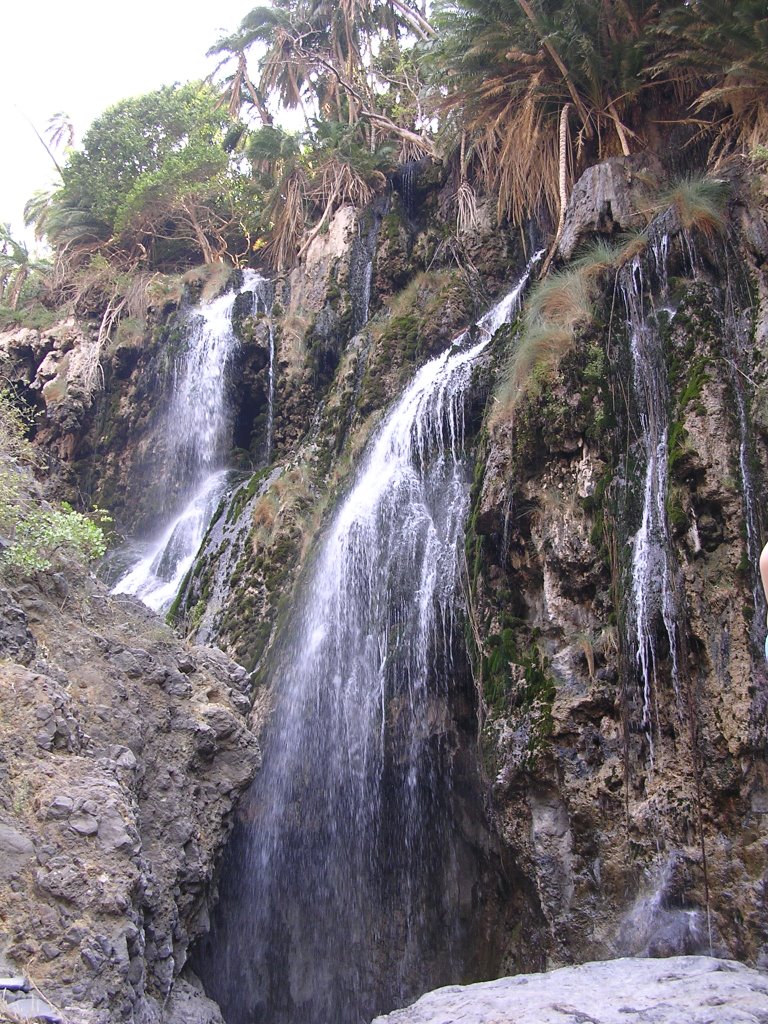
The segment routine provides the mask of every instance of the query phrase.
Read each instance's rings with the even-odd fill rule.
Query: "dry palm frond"
[[[711,104],[726,104],[729,108],[729,115],[720,119],[715,126],[715,136],[709,155],[710,163],[717,168],[723,158],[736,151],[749,152],[757,146],[768,144],[768,93],[765,87],[735,81],[703,92],[696,105],[696,113]]]
[[[346,161],[334,155],[319,167],[308,189],[308,197],[318,204],[327,207],[331,201],[338,206],[350,203],[357,207],[366,205],[373,197],[373,190],[366,180]]]
[[[335,211],[345,204],[351,204],[358,208],[367,204],[373,197],[374,191],[361,175],[345,160],[334,155],[320,165],[307,192],[308,198],[324,206],[320,219],[302,243],[298,254],[300,258],[306,253],[314,239],[321,231]]]
[[[289,175],[280,191],[280,195],[275,197],[271,205],[273,220],[272,238],[268,247],[269,260],[278,271],[284,269],[294,262],[301,238],[304,232],[305,224],[306,176],[302,168],[297,168]]]
[[[152,285],[161,276],[156,272],[139,272],[129,275],[125,294],[127,314],[138,319],[145,320],[150,303],[150,290]]]
[[[460,183],[456,195],[457,217],[457,234],[461,234],[475,230],[478,224],[477,198],[474,188],[465,180]]]
[[[426,140],[422,146],[417,140],[410,138],[401,138],[399,144],[397,155],[397,160],[398,164],[405,164],[412,163],[434,153],[432,147]]]
[[[513,222],[520,223],[532,211],[542,204],[556,217],[559,203],[559,152],[558,137],[549,114],[542,103],[539,91],[542,73],[538,72],[531,77],[522,97],[517,88],[509,90],[504,80],[488,80],[478,97],[488,115],[490,106],[495,103],[495,112],[482,123],[470,121],[468,127],[475,136],[475,144],[488,186],[497,193],[499,217],[507,216]]]

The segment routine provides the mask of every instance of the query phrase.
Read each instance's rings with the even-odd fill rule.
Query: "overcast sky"
[[[55,182],[55,170],[25,117],[32,121],[42,135],[51,116],[62,111],[71,117],[79,137],[104,109],[123,98],[139,95],[167,84],[205,76],[217,63],[205,57],[206,50],[223,34],[233,31],[247,12],[261,0],[216,0],[212,3],[167,0],[0,0],[0,222],[10,222],[20,235],[23,205],[34,191]]]

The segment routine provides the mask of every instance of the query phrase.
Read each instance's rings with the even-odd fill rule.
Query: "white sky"
[[[72,119],[79,139],[95,117],[118,100],[138,95],[174,82],[205,77],[217,63],[204,55],[222,34],[233,32],[246,13],[264,0],[106,0],[0,0],[0,222],[10,222],[17,236],[22,236],[22,207],[34,191],[56,181],[55,169],[23,115],[28,117],[42,135],[51,116],[63,110]]]

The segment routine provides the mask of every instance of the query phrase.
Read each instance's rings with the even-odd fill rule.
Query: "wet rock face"
[[[616,318],[608,331],[585,332],[545,387],[518,407],[514,422],[497,430],[489,443],[483,480],[477,487],[470,551],[475,560],[476,619],[485,623],[478,660],[488,711],[483,740],[501,830],[535,885],[550,929],[550,963],[628,954],[663,955],[711,951],[765,965],[768,927],[762,908],[765,871],[765,713],[768,676],[758,643],[764,636],[765,611],[749,543],[748,515],[761,516],[743,481],[746,467],[755,494],[765,493],[764,426],[748,405],[746,431],[739,415],[738,388],[745,372],[761,390],[767,365],[764,343],[738,331],[739,292],[727,293],[727,271],[700,239],[676,244],[696,246],[695,269],[681,269],[673,308],[659,318],[668,402],[668,473],[661,501],[670,540],[669,577],[662,586],[675,611],[666,625],[661,606],[651,620],[653,668],[645,680],[633,645],[632,555],[643,520],[643,464],[631,453],[644,428],[634,408],[625,326]],[[611,315],[598,305],[597,320]]]
[[[52,580],[0,592],[0,865],[0,957],[5,966],[29,975],[45,996],[73,1022],[152,1021],[220,1023],[216,1008],[188,983],[173,988],[191,941],[205,928],[213,867],[228,834],[235,801],[259,767],[257,738],[243,717],[250,706],[247,676],[218,651],[182,645],[160,620],[131,599],[111,597],[91,579],[70,587],[63,600]]]

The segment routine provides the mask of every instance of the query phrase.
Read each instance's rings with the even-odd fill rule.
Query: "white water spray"
[[[163,611],[169,607],[194,560],[212,516],[227,488],[227,474],[224,464],[231,441],[231,413],[227,390],[227,373],[239,343],[233,328],[232,317],[237,296],[243,292],[254,293],[254,312],[271,288],[270,283],[253,271],[244,269],[242,285],[194,308],[188,315],[184,349],[175,368],[172,392],[164,429],[166,457],[164,466],[157,470],[166,474],[168,491],[178,495],[177,512],[162,524],[154,538],[134,546],[136,557],[114,586],[113,592],[133,594],[154,610]]]
[[[276,695],[262,769],[245,803],[246,823],[235,834],[213,929],[196,962],[209,992],[221,1003],[229,1024],[268,1020],[272,1024],[355,1024],[429,986],[461,978],[475,882],[457,821],[452,765],[457,754],[456,689],[461,672],[455,660],[464,645],[453,614],[470,488],[464,451],[464,401],[479,357],[518,305],[529,272],[516,288],[469,332],[419,371],[374,436],[352,487],[333,518],[279,640],[268,674]]]

